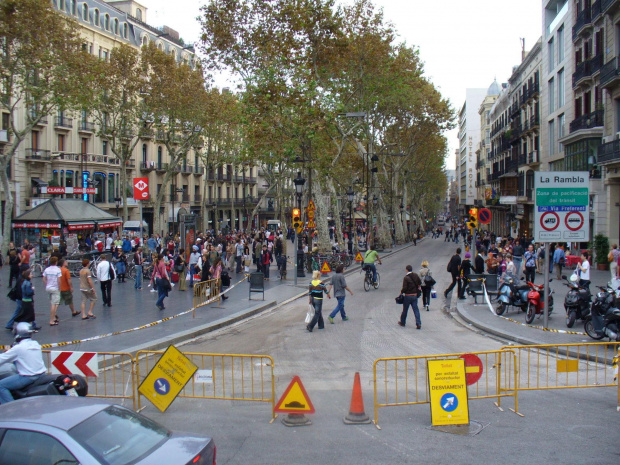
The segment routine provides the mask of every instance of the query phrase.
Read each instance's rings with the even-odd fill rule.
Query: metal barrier
[[[97,356],[98,368],[97,377],[85,376],[88,386],[88,397],[97,397],[113,399],[124,399],[131,400],[134,410],[136,409],[135,368],[134,359],[132,355],[128,353],[100,352],[96,352]],[[51,351],[47,350],[43,350],[44,360],[48,369],[48,374],[51,370]]]
[[[430,401],[427,364],[428,360],[460,358],[464,353],[423,356],[384,358],[375,360],[373,367],[374,405],[374,422],[378,427],[378,409],[382,407],[422,404]],[[495,351],[475,352],[468,353],[478,356],[482,363],[482,375],[476,383],[468,386],[468,399],[497,398],[496,406],[501,409],[501,397],[514,397],[514,412],[518,413],[518,399],[516,385],[516,354],[509,349]],[[380,385],[384,386],[379,394]]]
[[[275,418],[274,410],[275,406],[275,389],[274,366],[272,357],[265,355],[190,353],[182,353],[187,357],[201,370],[210,370],[210,381],[204,382],[197,382],[194,376],[177,396],[184,398],[193,398],[265,402],[271,403],[272,418]],[[136,387],[139,386],[164,352],[160,351],[139,351],[136,355]],[[140,408],[142,395],[138,394],[138,407]]]
[[[193,285],[193,307],[196,308],[206,305],[215,301],[219,302],[220,299],[221,283],[219,278],[196,283]]]
[[[616,386],[614,379],[614,371],[610,364],[620,348],[620,342],[611,342],[607,343],[585,343],[542,345],[510,345],[502,349],[515,351],[517,356],[517,368],[519,373],[517,389],[521,391],[530,390],[605,387]],[[619,392],[618,404],[620,407],[620,385]]]

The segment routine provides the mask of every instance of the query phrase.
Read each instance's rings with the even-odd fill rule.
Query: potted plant
[[[597,270],[607,270],[609,266],[608,261],[608,256],[610,249],[608,237],[602,234],[597,234],[594,238],[593,244],[594,258],[597,266]]]

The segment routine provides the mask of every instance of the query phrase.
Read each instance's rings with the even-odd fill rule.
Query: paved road
[[[218,445],[218,463],[314,464],[318,463],[367,464],[455,463],[464,464],[495,463],[519,464],[528,463],[579,463],[616,464],[620,417],[615,410],[617,395],[611,388],[526,393],[519,398],[524,419],[508,411],[499,412],[490,400],[470,401],[471,419],[489,425],[478,435],[470,438],[427,430],[431,417],[427,405],[380,409],[381,432],[372,425],[346,426],[341,421],[348,410],[354,372],[361,372],[366,412],[372,415],[372,362],[379,357],[448,353],[499,349],[503,343],[467,329],[441,310],[443,299],[434,300],[430,311],[422,314],[423,329],[418,332],[413,325],[402,329],[396,324],[400,310],[392,300],[400,288],[405,265],[410,262],[416,269],[423,259],[429,259],[440,290],[449,282],[444,266],[453,250],[441,242],[429,240],[385,259],[380,269],[382,286],[379,290],[363,291],[361,275],[349,276],[348,283],[356,295],[346,298],[346,308],[351,320],[327,325],[325,330],[309,333],[304,330],[305,298],[218,331],[184,345],[181,349],[192,352],[271,354],[275,361],[276,391],[280,395],[294,374],[300,376],[317,410],[310,427],[286,428],[278,421],[269,425],[269,407],[238,401],[202,401],[176,400],[168,413],[161,414],[149,406],[144,412],[172,427],[212,433]],[[328,301],[325,306],[330,311],[336,302]]]

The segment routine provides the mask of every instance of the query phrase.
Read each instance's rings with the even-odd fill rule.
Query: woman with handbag
[[[428,311],[430,311],[430,306],[431,292],[432,288],[436,282],[432,277],[431,272],[429,268],[429,262],[425,260],[421,263],[422,268],[420,269],[419,273],[422,283],[421,287],[423,300],[423,307]]]
[[[158,254],[153,266],[153,270],[152,283],[154,280],[158,294],[158,298],[156,305],[160,310],[164,310],[165,306],[163,305],[165,297],[168,297],[168,292],[171,288],[169,277],[162,254]]]
[[[179,274],[179,291],[187,291],[186,266],[184,256],[184,250],[182,247],[174,261],[174,268],[175,272]]]

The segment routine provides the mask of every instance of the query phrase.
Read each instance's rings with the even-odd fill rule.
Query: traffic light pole
[[[294,285],[297,286],[298,282],[298,277],[297,273],[298,263],[296,259],[294,262]],[[297,244],[297,232],[295,228],[294,233],[294,244]]]

